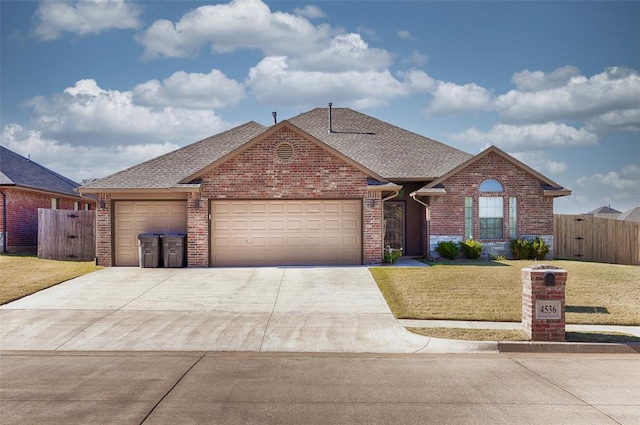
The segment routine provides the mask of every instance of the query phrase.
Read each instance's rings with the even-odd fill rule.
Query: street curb
[[[640,343],[630,343],[626,344],[610,343],[570,343],[548,342],[498,342],[498,351],[502,353],[571,353],[598,354],[640,354]]]

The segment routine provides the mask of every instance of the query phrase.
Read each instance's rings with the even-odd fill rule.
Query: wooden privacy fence
[[[554,258],[632,265],[640,265],[640,223],[581,215],[554,215]]]
[[[38,258],[58,260],[77,261],[93,261],[95,257],[95,211],[83,211],[38,209]]]

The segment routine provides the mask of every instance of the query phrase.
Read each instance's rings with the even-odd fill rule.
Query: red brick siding
[[[565,318],[566,302],[565,292],[567,276],[567,271],[552,266],[539,265],[521,269],[523,289],[522,302],[522,318],[523,330],[532,341],[543,341],[564,342],[566,338],[566,322]],[[560,319],[548,319],[538,318],[536,312],[536,300],[551,300],[560,301]],[[553,273],[555,277],[555,286],[546,286],[544,282],[546,273]]]
[[[57,209],[73,210],[75,200],[81,203],[80,207],[82,210],[87,203],[91,204],[93,209],[94,202],[76,198],[15,188],[2,187],[2,191],[6,194],[7,212],[7,247],[8,251],[36,250],[38,243],[38,208],[50,209],[52,205],[52,198],[58,198],[60,201]],[[0,198],[0,232],[4,232],[3,223],[3,204]]]
[[[96,219],[97,233],[96,237],[97,241],[96,253],[98,261],[98,264],[105,266],[113,266],[112,235],[112,202],[109,193],[101,193],[98,197],[98,206],[96,209]],[[101,208],[101,203],[105,204]]]
[[[283,128],[230,160],[204,175],[201,187],[202,203],[216,199],[363,199],[363,251],[365,263],[381,262],[382,254],[382,210],[379,200],[372,211],[367,200],[367,176],[356,168],[332,154],[325,149],[285,128]],[[201,206],[200,210],[189,210],[189,232],[199,236],[190,235],[188,244],[200,247],[204,240],[205,230],[202,226],[208,226],[208,209]],[[286,161],[281,160],[275,155],[277,144],[288,141],[294,148],[294,157]],[[202,253],[195,252],[189,254],[189,265],[204,265]],[[208,234],[206,234],[207,258],[208,262]]]
[[[540,180],[495,153],[490,153],[443,182],[447,195],[435,198],[431,204],[431,235],[464,236],[464,218],[465,197],[474,197],[474,225],[473,234],[476,239],[479,235],[478,222],[478,197],[483,196],[495,196],[492,194],[479,193],[479,186],[485,179],[494,179],[502,184],[504,192],[494,195],[504,197],[504,240],[509,240],[509,197],[517,197],[517,226],[519,235],[553,235],[553,198],[543,196]]]
[[[207,267],[209,264],[208,213],[209,215],[208,202],[205,200],[201,200],[198,193],[189,193],[187,201],[187,254],[188,258],[187,263],[189,267]],[[195,204],[199,198],[199,207]]]
[[[381,192],[377,191],[371,191],[367,193],[367,199],[364,200],[362,209],[363,213],[363,238],[364,264],[376,264],[382,262],[383,254],[383,209]],[[372,208],[370,202],[374,202]]]

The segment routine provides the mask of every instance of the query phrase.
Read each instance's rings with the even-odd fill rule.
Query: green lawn
[[[61,261],[39,259],[34,256],[6,255],[0,255],[0,305],[20,298],[46,288],[82,275],[101,269],[103,267],[95,266],[94,262],[83,262]]]
[[[494,321],[521,321],[521,298],[522,294],[521,269],[530,265],[532,261],[507,261],[451,262],[434,263],[430,268],[405,268],[383,267],[371,268],[371,272],[396,318]],[[544,262],[568,271],[566,291],[566,321],[570,324],[640,325],[640,267],[608,264],[558,260]]]

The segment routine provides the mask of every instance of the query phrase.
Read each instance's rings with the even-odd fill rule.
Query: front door
[[[385,225],[384,234],[384,246],[385,248],[389,246],[393,249],[401,249],[405,250],[405,203],[401,201],[388,201],[384,203],[384,221]]]

